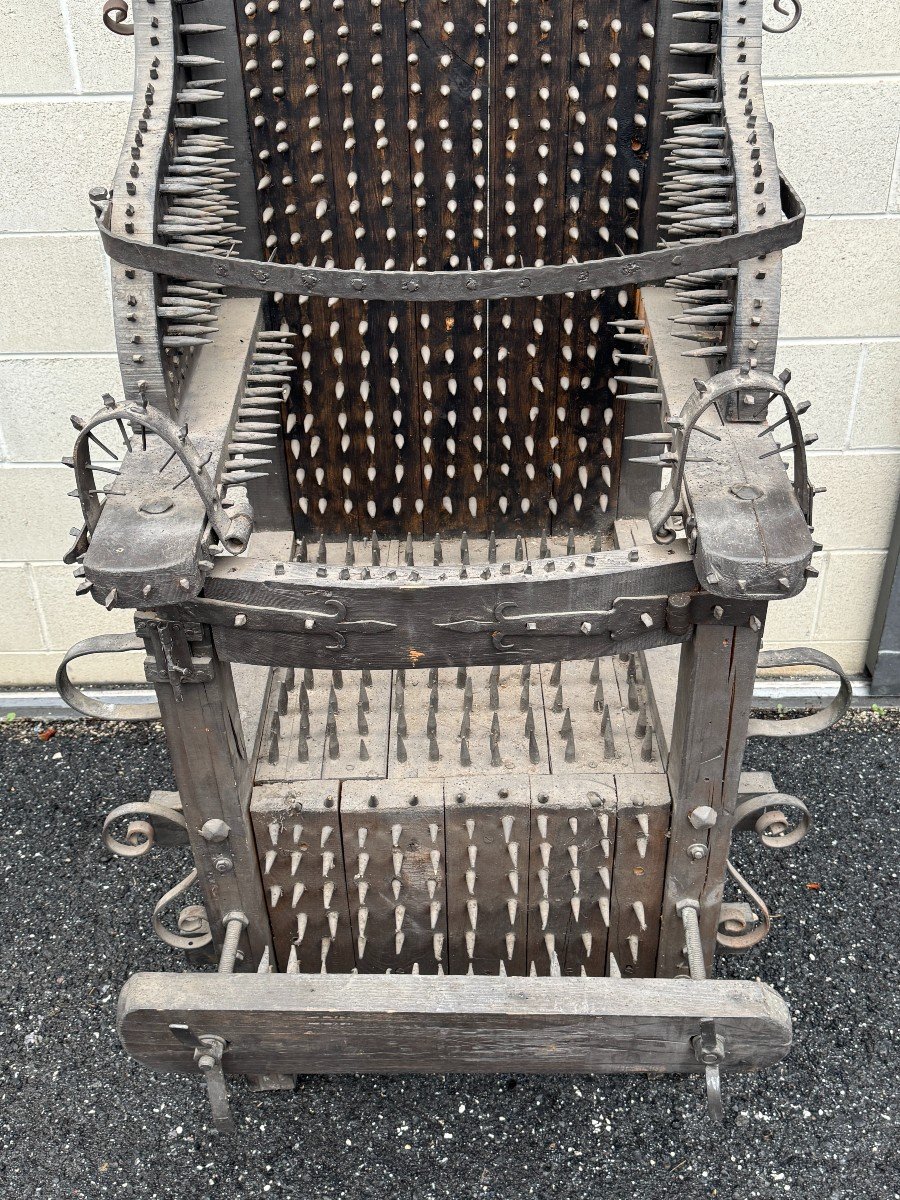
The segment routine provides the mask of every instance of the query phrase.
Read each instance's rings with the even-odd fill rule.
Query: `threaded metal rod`
[[[243,929],[247,922],[246,917],[242,914],[230,914],[225,923],[225,933],[218,968],[218,973],[229,974],[233,972],[237,956],[238,948]]]
[[[691,979],[696,980],[706,980],[705,964],[698,918],[698,907],[695,902],[685,902],[679,908],[685,935],[685,942]]]

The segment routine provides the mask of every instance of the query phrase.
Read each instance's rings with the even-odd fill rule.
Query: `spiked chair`
[[[174,0],[108,0],[106,23],[135,37],[135,101],[113,186],[90,194],[110,261],[123,391],[78,428],[72,465],[85,521],[69,555],[82,594],[135,612],[135,635],[96,638],[73,647],[59,671],[59,691],[86,714],[111,718],[162,715],[178,790],[114,810],[103,831],[108,846],[125,856],[188,843],[195,866],[155,906],[153,928],[199,969],[131,977],[120,996],[122,1045],[151,1069],[205,1075],[216,1122],[229,1126],[226,1073],[285,1088],[301,1073],[378,1071],[699,1072],[719,1113],[719,1071],[761,1068],[789,1051],[791,1024],[784,1002],[765,984],[710,979],[715,953],[753,946],[769,928],[766,905],[730,861],[733,834],[747,829],[780,848],[805,834],[810,814],[766,775],[741,773],[747,736],[823,729],[848,703],[847,679],[829,709],[788,723],[750,719],[757,666],[838,665],[811,650],[759,654],[768,602],[798,595],[813,570],[812,503],[800,414],[774,370],[782,249],[800,239],[805,210],[777,167],[760,81],[762,0],[475,0]],[[159,709],[100,704],[69,680],[71,660],[109,650],[142,652]]]

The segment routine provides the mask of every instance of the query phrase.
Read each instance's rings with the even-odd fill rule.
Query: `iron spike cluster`
[[[277,447],[281,426],[282,408],[289,389],[291,376],[296,369],[291,356],[291,345],[295,335],[286,331],[263,331],[258,334],[246,383],[228,450],[229,461],[224,472],[225,483],[243,485],[251,480],[264,477],[273,459],[256,457]]]
[[[665,156],[659,206],[660,246],[673,241],[695,241],[731,233],[737,226],[734,170],[724,111],[718,41],[676,42],[671,47],[677,65],[678,56],[706,57],[708,63],[700,69],[670,72],[669,110],[666,114],[675,127],[664,143]],[[671,319],[679,327],[674,336],[696,343],[696,348],[686,351],[687,356],[717,361],[727,356],[727,331],[734,312],[733,281],[737,274],[736,268],[719,268],[678,277],[665,285],[675,289],[684,306],[683,315]],[[721,13],[720,0],[705,0],[703,7],[679,8],[690,0],[675,0],[674,22],[717,37]]]

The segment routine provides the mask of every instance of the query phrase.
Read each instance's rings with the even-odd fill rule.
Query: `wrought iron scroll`
[[[751,830],[757,833],[763,845],[770,849],[780,849],[795,845],[805,837],[811,825],[811,816],[805,804],[798,798],[783,793],[770,793],[750,798],[738,806],[735,813],[734,832]]]
[[[774,10],[779,14],[788,18],[788,23],[780,27],[772,25],[763,20],[763,29],[770,33],[779,34],[787,33],[797,25],[802,15],[802,8],[800,0],[774,0]]]
[[[128,22],[129,6],[127,0],[106,0],[102,14],[103,24],[108,30],[121,36],[134,36],[134,24]]]
[[[162,917],[166,909],[189,890],[198,878],[198,871],[194,867],[180,882],[164,894],[155,905],[152,917],[152,924],[154,931],[161,940],[173,948],[187,950],[196,950],[209,944],[213,940],[205,910],[201,905],[190,905],[180,912],[178,918],[179,933],[172,932],[163,922]]]
[[[149,802],[129,803],[118,806],[109,813],[105,819],[102,832],[104,843],[111,852],[121,857],[137,858],[145,856],[157,842],[159,833],[164,831],[164,840],[170,844],[179,841],[188,842],[187,826],[184,816],[171,806]],[[123,819],[130,819],[123,841],[116,838],[113,832],[115,825]]]
[[[828,705],[816,712],[799,717],[780,720],[757,718],[750,719],[747,736],[793,737],[804,736],[821,732],[829,728],[842,718],[849,708],[853,694],[851,681],[839,663],[830,656],[820,651],[809,648],[792,648],[760,653],[757,665],[759,669],[802,666],[814,666],[835,674],[839,680],[838,693]]]
[[[101,635],[78,642],[66,654],[57,671],[55,685],[61,697],[71,708],[85,716],[107,720],[160,720],[160,711],[158,705],[152,703],[130,704],[107,703],[88,696],[70,680],[67,667],[75,659],[90,655],[137,651],[144,652],[146,648],[142,638],[126,632],[125,634]]]
[[[726,868],[729,876],[748,899],[749,903],[738,903],[726,902],[721,905],[717,935],[717,947],[727,953],[741,953],[760,943],[769,933],[771,926],[771,915],[765,902],[735,867],[731,861],[727,859]]]

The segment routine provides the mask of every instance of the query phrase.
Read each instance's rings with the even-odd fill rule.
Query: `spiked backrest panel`
[[[646,147],[655,1],[565,0],[262,0],[237,7],[264,249],[274,260],[339,266],[462,271],[603,257],[637,249]],[[611,319],[631,316],[632,294],[612,291],[537,298],[417,305],[285,297],[278,316],[297,332],[297,373],[287,420],[288,460],[298,529],[414,531],[603,526],[615,513],[623,414],[615,383]]]

